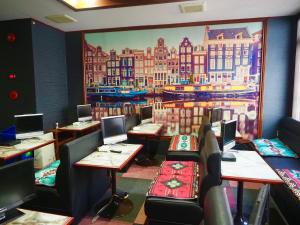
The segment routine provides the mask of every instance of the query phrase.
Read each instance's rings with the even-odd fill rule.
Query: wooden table
[[[58,152],[60,148],[60,146],[64,144],[77,138],[78,137],[94,131],[100,129],[100,121],[92,121],[90,122],[83,122],[79,125],[76,125],[78,126],[72,124],[70,125],[58,128],[57,128],[53,130],[55,141],[56,158],[59,159],[59,155]],[[62,138],[63,134],[67,135],[67,138]]]
[[[143,124],[141,124],[137,126],[136,126],[131,130],[127,132],[128,136],[131,136],[138,139],[142,139],[145,140],[146,150],[146,154],[144,154],[141,158],[141,154],[137,159],[137,163],[139,163],[139,165],[148,165],[147,162],[150,162],[151,155],[153,156],[154,156],[156,152],[154,151],[153,150],[152,155],[150,152],[150,141],[156,141],[160,139],[160,134],[163,128],[163,124],[147,123]]]
[[[96,217],[94,217],[93,221],[97,220],[101,212],[108,208],[112,204],[116,204],[116,207],[126,196],[126,199],[128,195],[126,192],[118,195],[116,188],[116,172],[122,170],[127,164],[129,162],[135,157],[138,152],[142,149],[143,145],[137,144],[124,144],[120,143],[122,144],[117,144],[111,145],[110,149],[123,151],[120,153],[114,153],[102,146],[98,148],[98,151],[96,151],[79,161],[75,163],[76,168],[77,167],[89,168],[94,169],[106,169],[110,170],[111,174],[112,196],[109,202],[103,207],[98,211]]]
[[[138,136],[141,137],[145,137],[149,138],[150,137],[155,137],[159,136],[161,131],[163,127],[163,124],[147,123],[146,124],[142,124],[134,127],[132,130],[128,131],[128,135]]]
[[[28,152],[33,151],[40,148],[50,144],[54,143],[55,140],[45,140],[41,138],[33,138],[29,139],[21,140],[21,143],[17,144],[13,146],[0,146],[0,165],[2,165],[6,162],[5,161],[19,156],[23,154]]]
[[[72,224],[73,220],[73,217],[64,216],[60,215],[53,214],[40,212],[36,211],[21,209],[17,209],[25,214],[8,223],[8,225],[29,225],[27,224],[34,225],[42,225],[40,224],[47,225],[68,225]]]
[[[244,151],[232,150],[236,158],[236,162],[232,162],[224,161],[221,162],[221,167],[222,179],[227,180],[231,180],[239,182],[238,183],[237,198],[237,213],[235,217],[235,224],[244,224],[243,213],[243,188],[244,182],[262,183],[267,185],[274,184],[282,184],[283,182],[281,179],[273,170],[263,159],[257,152],[253,151]]]

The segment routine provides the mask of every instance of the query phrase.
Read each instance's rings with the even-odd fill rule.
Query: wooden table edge
[[[135,133],[134,130],[131,130],[126,133],[133,136],[143,136],[141,135],[147,136],[151,136],[151,137],[153,136],[157,137],[155,136],[159,136],[160,133],[163,128],[163,124],[159,124],[160,126],[160,128],[154,133]]]
[[[260,179],[254,178],[238,177],[240,178],[233,176],[228,176],[224,175],[224,177],[222,174],[221,179],[226,180],[236,181],[245,182],[257,183],[268,184],[282,184],[285,182],[281,179],[279,180],[267,179]]]
[[[67,126],[63,127],[57,128],[57,130],[63,132],[61,131],[78,132],[85,131],[86,129],[90,129],[97,126],[100,126],[100,120],[99,122],[89,126],[85,127],[81,129],[71,128],[67,128]]]
[[[15,151],[20,151],[10,156],[4,157],[0,156],[0,161],[3,160],[3,161],[11,159],[21,155],[28,152],[33,151],[37,149],[41,148],[47,145],[51,144],[55,142],[55,139],[54,139],[47,141],[47,142],[37,146],[31,148],[26,150],[17,150]]]
[[[139,146],[130,157],[119,166],[118,167],[116,166],[109,166],[111,167],[99,165],[98,167],[98,165],[84,164],[79,164],[77,161],[74,165],[74,166],[79,167],[93,168],[98,169],[113,169],[118,171],[122,170],[131,159],[135,157],[134,156],[143,148],[143,145],[139,144]],[[117,152],[116,154],[118,154]]]

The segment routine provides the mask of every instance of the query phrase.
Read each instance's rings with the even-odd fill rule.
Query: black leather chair
[[[220,186],[216,186],[211,188],[210,189],[205,196],[204,207],[204,224],[207,225],[234,225],[233,220],[231,212],[226,193],[225,192],[224,187]]]
[[[200,188],[199,193],[199,203],[202,207],[203,205],[206,194],[211,187],[219,185],[222,183],[221,176],[221,154],[218,143],[213,131],[209,130],[206,135],[205,137],[205,141],[204,148],[201,154],[200,171],[201,173],[201,166],[204,175],[199,184]]]
[[[29,202],[25,206],[26,208],[68,215],[74,217],[74,224],[77,224],[80,220],[105,194],[109,190],[110,182],[108,174],[106,170],[98,170],[79,168],[75,167],[73,164],[95,151],[96,147],[102,145],[102,136],[100,131],[97,131],[81,137],[63,145],[59,153],[61,162],[57,170],[55,187],[37,186],[36,187],[37,198]]]
[[[201,157],[202,161],[200,171],[199,184],[199,196],[197,199],[187,200],[164,198],[148,196],[146,198],[144,209],[147,216],[148,221],[148,225],[176,224],[195,225],[199,225],[203,217],[203,207],[204,201],[206,194],[211,187],[221,184],[221,153],[218,146],[217,140],[212,131],[208,131],[205,140],[205,146],[202,152]]]
[[[197,151],[168,151],[166,156],[166,160],[173,161],[192,161],[199,162],[200,158],[200,155],[204,147],[204,142],[206,134],[211,128],[211,126],[207,117],[205,115],[202,120],[202,123],[199,129],[198,136],[199,150]]]

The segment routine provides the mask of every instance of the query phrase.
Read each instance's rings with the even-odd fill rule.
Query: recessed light
[[[68,15],[64,14],[65,15],[51,15],[44,17],[51,21],[57,23],[66,23],[77,22],[77,20],[72,17]]]

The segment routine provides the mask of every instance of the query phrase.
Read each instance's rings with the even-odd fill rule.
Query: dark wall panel
[[[66,42],[68,73],[69,96],[69,122],[73,122],[77,119],[76,110],[76,105],[83,104],[84,99],[83,94],[83,85],[82,62],[82,51],[81,32],[71,32],[66,34]]]
[[[34,78],[33,59],[31,32],[31,19],[26,19],[24,20],[4,21],[0,23],[0,79],[1,77],[0,86],[0,129],[6,128],[14,123],[13,116],[15,114],[32,113],[36,112]],[[12,90],[17,90],[19,93],[19,98],[15,101],[9,100],[8,93]],[[7,43],[7,33],[14,33],[16,36],[16,41],[13,43]],[[14,73],[17,77],[12,80],[8,79],[8,73]]]
[[[264,89],[263,130],[263,137],[274,137],[276,134],[276,128],[280,119],[283,117],[291,115],[292,104],[293,82],[295,53],[296,31],[296,21],[294,17],[288,17],[284,18],[268,19],[267,42],[265,76]]]
[[[66,123],[67,119],[68,99],[68,88],[67,69],[66,56],[65,33],[45,25],[37,22],[33,22],[32,27],[32,37],[34,61],[35,83],[37,108],[37,112],[44,113],[44,128],[49,129],[55,127],[55,122]]]

